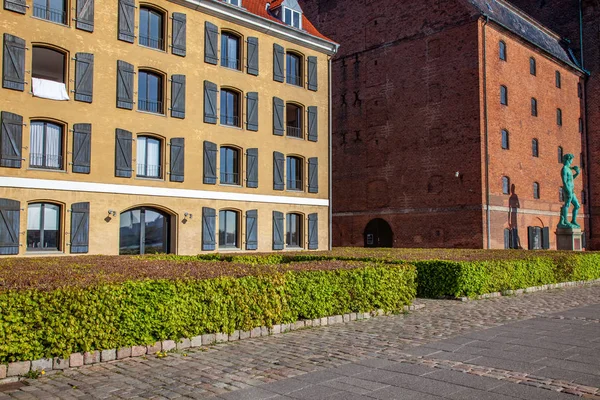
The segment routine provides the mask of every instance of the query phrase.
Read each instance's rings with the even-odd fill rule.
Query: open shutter
[[[549,227],[544,227],[542,230],[542,247],[545,251],[546,250],[550,249],[550,234]]]
[[[89,249],[89,222],[90,202],[83,202],[81,203],[73,203],[71,209],[71,228],[70,237],[71,239],[70,252],[74,254],[88,253]]]
[[[24,39],[5,33],[3,37],[3,79],[2,88],[24,91],[25,81],[25,58],[26,44]]]
[[[210,22],[205,22],[205,62],[211,64],[216,65],[218,62],[218,27]]]
[[[258,246],[258,233],[257,229],[258,211],[256,210],[248,210],[246,213],[246,250],[257,250]]]
[[[246,186],[249,188],[258,188],[258,148],[251,148],[247,149],[246,158],[247,165],[246,170]]]
[[[283,47],[277,44],[274,44],[273,51],[273,68],[274,66],[273,73],[273,79],[278,82],[284,82],[284,67],[285,51]]]
[[[94,0],[77,0],[76,21],[76,28],[84,31],[93,32],[94,28]]]
[[[75,78],[75,100],[90,103],[92,103],[93,91],[93,79],[94,59],[94,55],[89,53],[76,53]]]
[[[528,248],[529,250],[533,250],[534,248],[534,244],[535,228],[533,227],[528,227]]]
[[[318,158],[308,158],[308,193],[318,193]]]
[[[184,182],[184,170],[185,166],[184,162],[185,156],[185,138],[172,138],[170,141],[170,181],[175,182]]]
[[[117,108],[133,109],[133,98],[134,76],[134,68],[132,64],[119,60],[117,63]]]
[[[216,227],[216,212],[214,208],[202,207],[202,251],[212,251],[216,249],[216,241],[215,237]]]
[[[273,189],[279,191],[283,191],[285,188],[284,174],[285,162],[285,157],[282,153],[278,152],[273,152]]]
[[[277,211],[273,211],[273,250],[283,250],[284,246],[284,217],[283,213]]]
[[[23,120],[22,116],[4,111],[0,113],[1,124],[0,145],[0,167],[21,168],[22,162],[22,140]]]
[[[317,212],[312,214],[309,214],[308,219],[308,250],[316,250],[319,248],[318,229],[318,216]]]
[[[8,199],[0,198],[0,255],[14,255],[19,254],[20,210],[20,202]]]
[[[258,38],[254,37],[248,37],[247,42],[247,73],[255,76],[259,76],[259,45]]]
[[[213,185],[217,183],[217,171],[216,167],[217,159],[217,146],[215,143],[204,141],[204,151],[203,180],[204,184],[209,184]]]
[[[130,178],[132,175],[132,132],[117,128],[116,133],[115,165],[115,177],[121,177]]]
[[[72,173],[80,173],[89,174],[91,165],[91,141],[92,125],[87,123],[73,124],[73,150]]]
[[[187,26],[186,14],[175,12],[172,15],[172,19],[173,23],[172,28],[172,52],[173,54],[185,57],[186,55],[186,24]]]
[[[507,228],[505,229],[504,230],[504,249],[510,249],[512,244],[511,241],[511,230]]]
[[[217,85],[213,83],[208,81],[204,81],[204,123],[217,124]]]
[[[318,108],[315,106],[309,106],[308,109],[308,141],[318,142]]]
[[[171,116],[175,118],[185,119],[186,83],[186,75],[172,75],[171,84]]]
[[[519,249],[519,242],[520,242],[518,230],[517,228],[512,228],[510,234],[511,232],[511,237],[510,235],[512,249]]]
[[[135,38],[135,4],[134,0],[118,0],[118,39],[126,42],[133,43]]]
[[[247,95],[247,110],[246,114],[247,118],[247,130],[252,131],[258,131],[258,92],[249,92]]]
[[[316,91],[318,90],[318,86],[317,63],[317,57],[311,56],[310,55],[307,59],[308,67],[308,89],[312,91]]]
[[[26,0],[4,0],[4,9],[16,12],[22,14],[26,14],[27,5],[26,4]]]
[[[279,136],[283,136],[285,131],[284,126],[284,119],[285,107],[284,102],[281,98],[273,97],[273,134]]]

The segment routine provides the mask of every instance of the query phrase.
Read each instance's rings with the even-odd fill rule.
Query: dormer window
[[[225,0],[225,2],[235,6],[241,6],[241,0]]]
[[[302,29],[301,22],[301,13],[299,12],[286,7],[283,7],[283,22],[286,24],[298,29]]]

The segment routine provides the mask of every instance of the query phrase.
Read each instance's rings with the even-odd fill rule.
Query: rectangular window
[[[557,109],[557,117],[556,115],[557,121],[557,125],[562,126],[562,111],[559,107],[559,109]]]
[[[239,116],[240,110],[239,97],[240,97],[238,93],[227,89],[221,89],[220,116],[220,121],[221,125],[240,127],[240,120]]]
[[[508,91],[507,87],[502,85],[500,88],[500,101],[502,105],[508,105]]]
[[[501,135],[501,143],[502,149],[509,149],[509,134],[507,130],[502,130]]]
[[[161,141],[155,138],[143,136],[139,136],[137,139],[137,176],[141,177],[156,178],[161,178]]]
[[[221,147],[220,152],[220,183],[223,184],[240,185],[239,162],[239,152],[237,149],[229,147]]]
[[[286,24],[298,29],[301,29],[302,25],[301,20],[301,14],[298,12],[286,7],[284,7],[283,22]]]
[[[241,65],[240,60],[240,41],[239,37],[227,32],[222,32],[221,37],[221,65],[228,68],[239,70]]]
[[[27,251],[52,250],[59,250],[59,245],[60,211],[60,207],[54,204],[42,203],[37,203],[28,205],[27,224]]]
[[[63,167],[63,135],[61,126],[49,122],[35,121],[31,123],[30,148],[30,167],[35,168],[52,169],[61,170]]]
[[[62,24],[67,24],[67,9],[66,0],[33,0],[33,14],[35,17]]]
[[[542,228],[540,227],[528,227],[528,232],[531,236],[529,239],[529,250],[539,250],[543,249],[542,236]]]
[[[555,82],[557,88],[561,88],[561,75],[559,71],[556,71]]]
[[[238,238],[239,234],[239,223],[238,212],[230,210],[219,211],[219,248],[239,248],[239,242]]]
[[[141,111],[151,112],[152,113],[163,114],[163,79],[160,75],[141,70],[140,69],[138,77],[138,109]]]
[[[163,14],[155,10],[145,7],[140,7],[139,34],[139,44],[148,47],[161,50],[164,50],[164,43]]]
[[[287,52],[286,55],[286,83],[298,86],[303,86],[303,76],[302,67],[303,63],[301,57],[295,54]]]
[[[537,117],[538,115],[537,100],[534,98],[532,98],[531,101],[531,115]]]
[[[499,56],[500,60],[505,61],[507,60],[507,52],[506,45],[504,41],[500,41],[499,44]]]
[[[303,190],[303,170],[302,159],[295,157],[287,157],[287,190]]]
[[[303,220],[301,215],[292,213],[286,215],[286,243],[287,247],[303,247],[303,243],[302,222]]]
[[[537,72],[536,63],[536,61],[534,57],[530,58],[530,74],[535,76]]]

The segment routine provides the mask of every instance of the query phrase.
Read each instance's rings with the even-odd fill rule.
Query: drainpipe
[[[489,17],[487,15],[483,27],[483,87],[484,109],[484,125],[485,147],[485,170],[486,192],[486,214],[487,236],[487,243],[486,248],[491,249],[491,221],[490,198],[489,171],[489,143],[488,120],[487,91],[487,78],[486,41],[486,27],[489,21]]]
[[[332,195],[332,57],[330,56],[328,60],[328,94],[329,100],[328,113],[329,111],[328,126],[329,131],[328,140],[329,144],[328,145],[329,156],[328,163],[328,173],[329,195],[328,222],[329,238],[329,242],[328,244],[330,252],[332,249],[332,203],[333,196]]]
[[[579,23],[580,33],[579,37],[580,43],[580,57],[581,69],[585,71],[584,62],[584,53],[583,32],[583,13],[582,0],[579,0]]]

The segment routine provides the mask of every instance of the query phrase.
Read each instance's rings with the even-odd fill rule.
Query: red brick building
[[[580,164],[586,137],[582,124],[584,71],[562,38],[503,0],[426,0],[344,2],[337,0],[303,1],[303,10],[321,31],[342,45],[333,66],[333,245],[339,246],[452,247],[491,248],[518,247],[528,248],[556,247],[555,229],[559,219],[561,186],[559,152],[576,154],[576,164]],[[583,195],[587,169],[576,182],[576,192]]]

